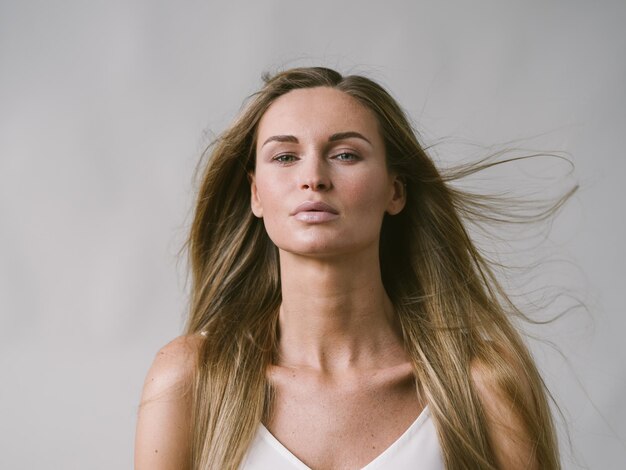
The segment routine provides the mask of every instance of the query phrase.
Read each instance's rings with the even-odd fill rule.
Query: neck
[[[282,302],[279,318],[280,337],[279,350],[279,365],[311,368],[326,372],[350,369],[368,369],[397,365],[406,359],[402,345],[401,334],[391,303],[383,287],[377,250],[372,253],[324,259],[307,257],[281,252],[280,257],[282,292]]]

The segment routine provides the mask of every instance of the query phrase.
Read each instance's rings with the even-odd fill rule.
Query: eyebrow
[[[346,131],[348,132],[343,132],[334,134],[329,137],[329,142],[337,141],[346,139],[351,138],[358,138],[363,140],[372,145],[370,141],[366,137],[359,133],[354,131]]]
[[[333,142],[343,140],[350,138],[358,138],[363,140],[372,145],[372,143],[366,137],[359,133],[354,131],[348,131],[344,132],[336,133],[329,137],[328,141]],[[270,142],[282,142],[299,143],[297,137],[290,135],[274,135],[276,136],[271,136],[264,142],[262,146],[263,146]]]

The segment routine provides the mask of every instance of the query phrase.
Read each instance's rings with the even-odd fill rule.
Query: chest
[[[414,380],[411,373],[373,375],[337,381],[324,380],[311,374],[293,373],[273,382],[274,396],[272,412],[266,426],[273,436],[294,455],[309,467],[315,469],[337,469],[360,468],[375,459],[391,445],[410,427],[425,406],[418,401]]]

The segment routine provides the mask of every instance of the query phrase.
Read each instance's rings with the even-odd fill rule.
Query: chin
[[[280,251],[294,255],[321,259],[326,258],[339,257],[349,255],[353,255],[365,252],[369,250],[374,250],[378,254],[378,245],[377,240],[366,241],[360,240],[347,243],[345,239],[335,237],[331,240],[326,240],[320,239],[303,241],[296,243],[292,240],[288,243],[280,244],[276,244]]]

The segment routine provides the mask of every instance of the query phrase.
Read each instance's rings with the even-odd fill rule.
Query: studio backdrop
[[[522,265],[541,261],[528,282],[528,271],[511,277],[512,290],[540,292],[535,319],[563,316],[546,326],[528,325],[529,341],[546,380],[563,412],[561,439],[565,468],[616,469],[626,466],[626,361],[624,300],[626,224],[623,183],[626,172],[626,4],[621,1],[412,1],[358,2],[251,1],[247,2],[114,0],[48,2],[32,0],[0,0],[0,469],[131,469],[134,433],[142,381],[157,350],[182,332],[189,286],[182,247],[189,228],[195,188],[194,171],[204,148],[235,116],[246,97],[261,86],[261,74],[299,65],[326,65],[342,72],[365,74],[387,87],[405,108],[439,165],[474,159],[500,148],[550,151],[566,157],[575,165],[512,167],[471,182],[489,193],[507,187],[529,193],[535,187],[548,191],[556,184],[580,184],[580,189],[549,228],[532,234],[517,233],[512,252],[528,254],[509,261]],[[566,293],[548,302],[554,292]]]

